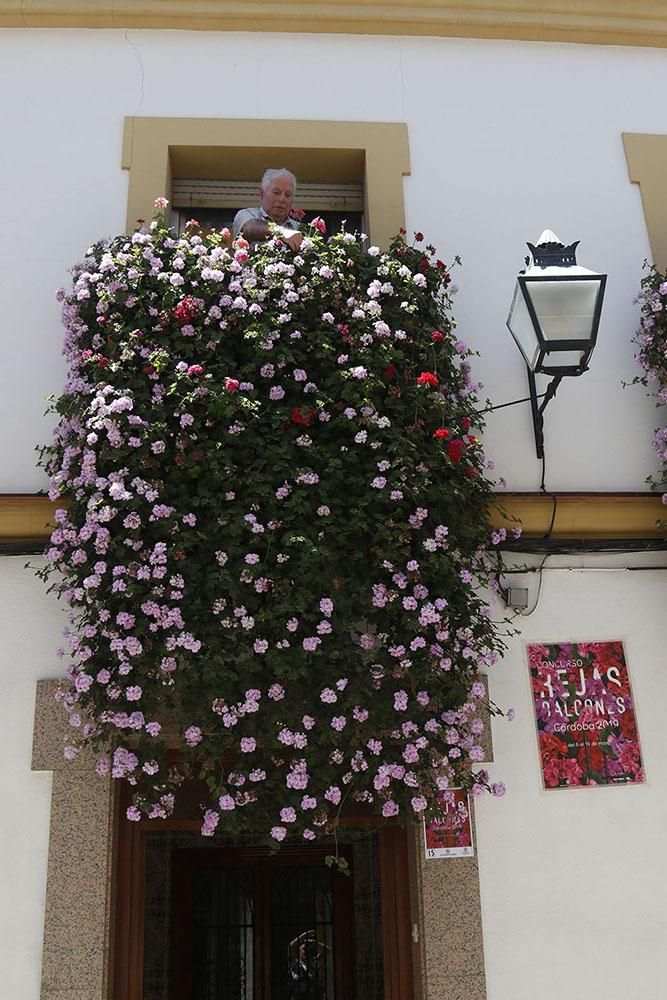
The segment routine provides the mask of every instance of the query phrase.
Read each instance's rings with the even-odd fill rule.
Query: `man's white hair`
[[[260,185],[261,190],[264,191],[276,176],[287,176],[291,181],[295,192],[296,190],[297,181],[295,176],[288,168],[269,168],[264,173],[261,180]]]

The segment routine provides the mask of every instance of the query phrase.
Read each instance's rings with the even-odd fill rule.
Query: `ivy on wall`
[[[638,349],[635,360],[642,371],[633,381],[647,387],[656,398],[656,406],[661,407],[667,403],[667,275],[662,274],[652,265],[647,265],[641,284],[639,299],[641,306],[640,328],[635,337],[635,343]],[[649,480],[654,490],[663,491],[662,501],[667,505],[667,461],[667,425],[656,428],[653,445],[657,453],[660,468],[656,476]]]

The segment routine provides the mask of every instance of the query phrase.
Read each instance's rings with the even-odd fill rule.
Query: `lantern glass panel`
[[[539,345],[521,286],[517,283],[512,304],[507,322],[509,329],[530,369],[534,371],[539,352]]]
[[[539,370],[549,374],[553,369],[572,369],[572,374],[578,374],[582,369],[587,352],[580,350],[573,350],[561,351],[546,352],[542,363],[539,367]]]
[[[590,340],[597,297],[599,290],[599,281],[595,280],[557,279],[538,279],[526,278],[526,290],[532,301],[545,340]],[[550,358],[550,364],[553,358],[553,354]]]

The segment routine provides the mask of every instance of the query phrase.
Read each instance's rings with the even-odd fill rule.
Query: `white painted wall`
[[[581,238],[581,262],[610,275],[599,346],[586,379],[563,385],[547,416],[547,485],[557,490],[636,490],[654,466],[650,440],[656,412],[640,391],[619,388],[633,373],[630,338],[637,322],[635,295],[648,246],[638,190],[628,179],[620,132],[663,132],[667,61],[661,50],[483,41],[159,32],[0,30],[0,283],[2,492],[32,492],[45,485],[34,465],[33,447],[48,437],[42,399],[62,382],[58,309],[52,293],[91,241],[123,229],[128,181],[120,167],[123,117],[152,115],[408,121],[412,169],[405,187],[408,227],[424,230],[445,256],[463,256],[457,311],[461,336],[484,353],[476,368],[495,403],[524,396],[524,370],[504,324],[525,243],[550,226],[567,242]],[[510,787],[506,799],[477,803],[478,834],[489,1000],[551,1000],[603,995],[609,1000],[662,1000],[661,951],[667,925],[662,843],[667,811],[667,792],[662,770],[666,574],[580,571],[546,571],[541,601],[492,681],[497,702],[518,709],[515,723],[495,725],[496,775]],[[0,563],[2,632],[0,742],[2,749],[0,833],[1,894],[12,906],[0,906],[0,981],[11,1000],[38,998],[51,778],[29,771],[35,681],[56,674],[62,611],[17,558]],[[543,793],[541,785],[523,641],[615,637],[626,639],[648,777],[647,786]],[[534,490],[540,482],[527,410],[519,407],[497,413],[486,436],[487,448],[512,489]]]
[[[59,676],[62,666],[55,653],[65,620],[56,598],[46,595],[43,583],[29,570],[25,569],[26,557],[3,557],[0,563],[0,684],[2,692],[0,700],[0,824],[0,996],[9,1000],[37,1000],[39,992],[50,813],[51,773],[30,771],[36,684],[39,679]]]
[[[481,798],[475,804],[488,1000],[579,1000],[600,994],[608,1000],[664,1000],[663,944],[667,930],[667,876],[664,865],[664,830],[667,825],[667,784],[664,773],[664,707],[667,702],[666,624],[667,573],[664,553],[629,556],[551,557],[545,570],[539,603],[533,615],[521,620],[522,632],[491,676],[491,695],[499,706],[516,709],[515,721],[494,720],[494,780],[504,780],[509,791],[503,799]],[[0,562],[0,633],[2,637],[0,720],[0,965],[1,995],[14,1000],[38,1000],[51,790],[50,774],[30,771],[35,686],[38,679],[60,675],[60,663],[54,655],[64,621],[62,610],[25,565],[25,557],[11,557]],[[531,641],[619,639],[625,640],[647,779],[642,786],[543,791],[524,643]],[[532,604],[537,595],[537,578],[526,576]],[[457,864],[455,858],[430,864]]]
[[[610,275],[601,333],[590,374],[563,384],[547,415],[547,486],[559,490],[637,490],[655,466],[650,441],[657,420],[652,405],[638,389],[622,391],[620,382],[634,375],[630,338],[638,321],[634,299],[648,246],[638,188],[629,182],[620,133],[664,131],[664,95],[667,90],[667,60],[661,50],[560,44],[350,36],[279,36],[239,33],[0,29],[0,192],[0,283],[3,365],[0,374],[0,417],[6,452],[0,492],[32,492],[45,485],[34,465],[34,446],[49,436],[49,423],[42,418],[43,398],[61,387],[60,331],[53,289],[67,281],[67,269],[94,239],[123,229],[128,179],[120,168],[122,121],[128,115],[407,121],[413,174],[404,181],[408,227],[422,229],[446,257],[463,256],[457,312],[461,336],[483,352],[476,369],[494,403],[526,395],[524,367],[504,325],[525,244],[549,226],[566,242],[581,238],[580,261]],[[486,436],[487,450],[512,489],[531,490],[540,484],[526,405],[497,412]]]
[[[488,1000],[582,1000],[592,996],[616,1000],[664,1000],[666,993],[662,956],[667,928],[667,877],[664,861],[664,831],[667,824],[667,782],[664,769],[664,707],[667,702],[667,680],[665,608],[667,604],[667,561],[663,555],[549,559],[546,566],[586,566],[578,569],[546,568],[539,604],[532,616],[521,619],[522,631],[492,675],[491,695],[500,706],[517,710],[515,721],[494,720],[494,777],[507,783],[508,792],[503,799],[480,798],[475,804]],[[644,785],[543,790],[525,644],[531,642],[606,639],[624,639],[647,780]],[[664,569],[615,571],[605,567],[651,565]],[[537,579],[529,578],[531,607],[537,592]]]

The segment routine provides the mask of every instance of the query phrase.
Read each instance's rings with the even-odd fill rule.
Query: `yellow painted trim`
[[[247,150],[250,158],[263,161],[263,166],[287,166],[305,181],[329,169],[328,180],[349,179],[350,164],[358,161],[365,192],[365,224],[372,241],[384,247],[404,224],[403,176],[410,173],[407,125],[396,123],[133,117],[125,119],[121,166],[129,171],[127,229],[132,232],[138,219],[151,219],[154,198],[163,195],[169,197],[174,164],[186,162],[188,171],[196,170],[198,160],[207,163],[209,172],[215,166],[220,177],[226,177],[226,157],[236,162],[240,150]]]
[[[371,34],[412,36],[443,36],[665,47],[667,43],[667,8],[663,0],[577,0],[460,0],[426,0],[420,3],[391,0],[363,0],[354,4],[332,0],[285,2],[278,0],[107,0],[0,0],[0,27],[114,28]]]
[[[667,513],[659,497],[653,494],[556,494],[556,509],[553,524],[550,532],[554,501],[550,494],[501,494],[497,495],[500,509],[490,510],[490,519],[493,526],[511,528],[521,524],[523,537],[538,538],[547,536],[557,539],[639,539],[666,538],[667,531],[657,523]]]
[[[46,540],[55,526],[54,518],[57,507],[66,506],[64,501],[54,503],[44,496],[26,495],[0,495],[0,542],[27,540]]]
[[[623,133],[623,139],[630,180],[640,186],[642,202],[653,262],[660,272],[667,272],[667,199],[665,195],[665,187],[667,176],[667,134],[639,134]]]
[[[657,522],[666,515],[665,508],[656,494],[556,494],[556,512],[551,537],[558,539],[614,539],[665,538],[667,534],[664,525],[660,527]],[[0,542],[23,540],[46,540],[54,525],[54,511],[59,506],[66,506],[66,501],[50,502],[47,497],[28,495],[0,495]],[[522,525],[524,537],[540,538],[547,533],[552,518],[553,502],[551,495],[533,494],[499,493],[497,499],[498,507],[491,508],[490,519],[492,526],[510,528]]]

